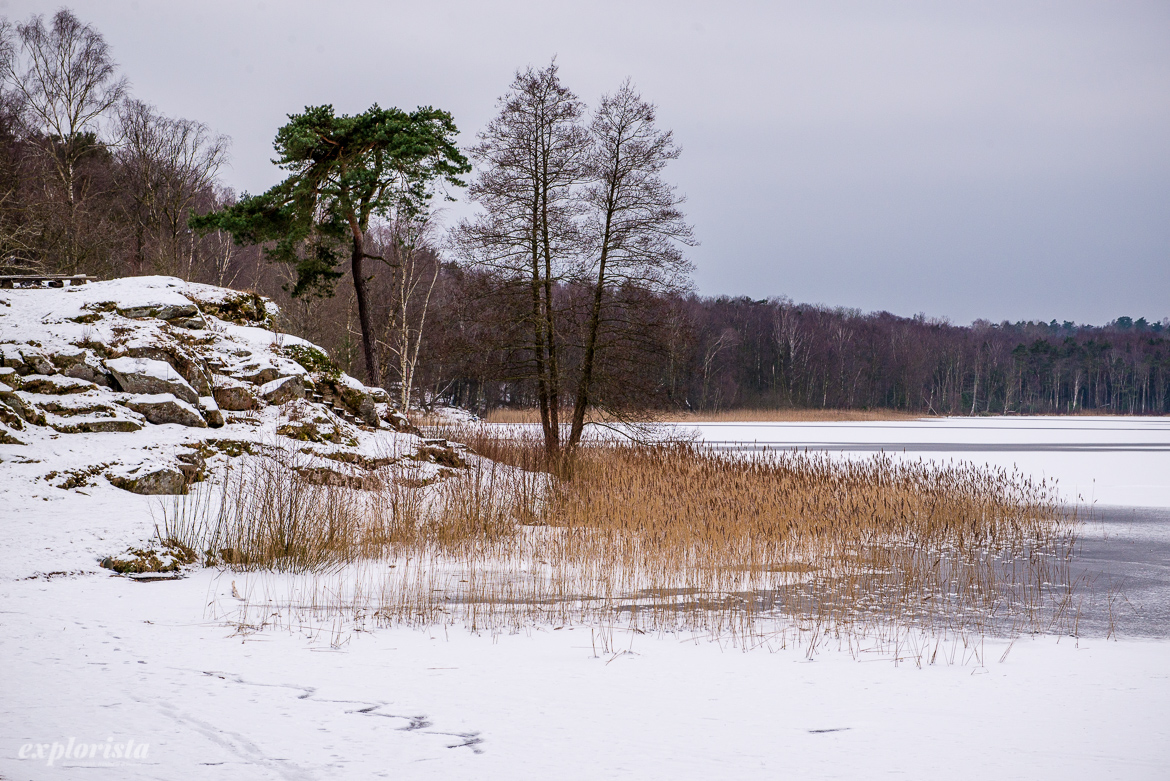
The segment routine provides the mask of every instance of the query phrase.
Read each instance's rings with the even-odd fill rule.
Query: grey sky
[[[563,80],[589,102],[631,75],[685,150],[670,175],[689,198],[687,209],[703,245],[693,250],[699,292],[768,296],[953,319],[1064,319],[1100,323],[1121,316],[1170,317],[1170,2],[808,2],[804,3],[574,2],[265,2],[75,0],[67,5],[104,33],[138,96],[173,114],[201,120],[234,139],[227,182],[240,190],[261,191],[278,179],[270,160],[272,136],[287,114],[324,101],[350,113],[376,102],[408,108],[427,103],[452,111],[468,142],[489,117],[517,67],[558,58]],[[0,0],[0,13],[19,20],[57,6]]]

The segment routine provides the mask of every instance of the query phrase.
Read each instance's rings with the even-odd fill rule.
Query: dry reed
[[[312,483],[281,458],[248,459],[218,483],[176,500],[159,533],[204,552],[210,563],[241,570],[277,570],[302,573],[283,595],[272,583],[243,607],[242,628],[253,605],[265,623],[300,616],[347,615],[352,625],[462,623],[475,630],[515,630],[532,624],[618,626],[644,631],[689,631],[730,638],[748,645],[790,629],[815,645],[830,636],[852,645],[863,637],[898,643],[911,634],[963,640],[986,634],[1067,630],[1075,624],[1069,568],[1077,521],[1058,504],[1051,486],[1009,473],[966,465],[939,466],[880,455],[864,461],[842,461],[815,454],[771,451],[749,454],[714,453],[693,445],[608,445],[585,448],[571,464],[550,467],[537,440],[506,440],[486,430],[471,448],[498,461],[473,457],[470,468],[433,474],[413,462],[388,467],[372,490]]]

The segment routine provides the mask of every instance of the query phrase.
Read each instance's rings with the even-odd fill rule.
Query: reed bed
[[[832,637],[852,647],[863,640],[900,644],[912,635],[923,649],[932,637],[966,645],[972,638],[1028,632],[1076,632],[1075,584],[1068,568],[1076,540],[1077,518],[1056,500],[1053,486],[1015,474],[963,464],[942,466],[881,455],[859,462],[788,451],[741,454],[714,453],[692,444],[606,444],[585,448],[570,462],[549,462],[538,442],[486,433],[471,446],[500,460],[473,458],[468,468],[435,474],[419,464],[396,463],[363,489],[307,482],[288,459],[250,458],[218,482],[177,500],[160,525],[160,535],[202,551],[208,563],[251,575],[244,604],[231,606],[241,631],[344,620],[349,626],[462,624],[476,631],[516,631],[537,625],[695,633],[751,645],[779,637],[782,645],[801,638],[812,648]]]

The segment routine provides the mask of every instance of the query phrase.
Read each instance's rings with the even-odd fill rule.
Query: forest
[[[667,165],[680,153],[669,130],[657,128],[654,108],[628,81],[590,107],[561,82],[556,65],[520,71],[498,104],[499,115],[467,148],[454,148],[455,120],[442,111],[404,113],[395,109],[327,119],[351,129],[367,119],[431,132],[444,166],[393,170],[401,197],[370,201],[354,239],[338,221],[347,183],[304,224],[281,220],[280,188],[304,173],[286,147],[291,177],[262,196],[237,195],[222,177],[230,141],[198,120],[166,116],[133,93],[101,33],[63,9],[52,17],[0,23],[0,274],[86,273],[100,279],[153,273],[254,291],[279,302],[285,329],[325,346],[342,369],[396,392],[403,406],[450,403],[481,413],[500,407],[539,408],[547,427],[583,420],[586,409],[623,418],[655,411],[810,408],[899,410],[927,414],[1170,414],[1170,321],[1121,316],[1107,324],[978,321],[966,327],[923,315],[908,317],[770,298],[703,296],[693,290],[686,251],[701,233],[685,220],[683,199],[665,179]],[[445,227],[429,204],[435,178],[446,179],[450,193],[479,207],[476,216]],[[527,153],[538,154],[547,178],[524,178]],[[268,207],[267,234],[240,220]],[[288,125],[326,121],[320,109],[308,107]],[[533,138],[552,139],[544,148],[524,147]]]

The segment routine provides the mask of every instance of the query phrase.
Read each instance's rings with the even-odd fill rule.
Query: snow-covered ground
[[[0,444],[0,779],[663,778],[1094,778],[1159,779],[1170,775],[1170,647],[1159,611],[1134,635],[1001,639],[856,653],[822,641],[817,652],[766,640],[749,649],[703,638],[625,634],[587,625],[491,636],[456,627],[354,629],[329,621],[243,634],[225,618],[249,591],[247,577],[204,568],[173,582],[137,582],[109,574],[96,561],[149,538],[164,498],[129,493],[97,473],[67,488],[61,478],[94,462],[117,462],[126,468],[213,440],[274,442],[290,411],[257,372],[254,380],[208,353],[211,387],[272,396],[269,402],[216,428],[148,423],[128,406],[143,400],[110,384],[73,394],[12,390],[7,398],[48,406],[88,394],[107,411],[98,420],[133,420],[137,430],[69,432],[68,421],[13,430],[22,444]],[[705,440],[731,447],[821,447],[855,458],[882,448],[915,458],[975,460],[1057,478],[1068,497],[1129,508],[1140,525],[1115,512],[1091,534],[1148,552],[1140,600],[1161,598],[1166,525],[1147,508],[1170,507],[1170,422],[1163,419],[1019,418],[886,423],[723,425],[698,427]],[[124,289],[120,312],[99,307],[107,298],[101,287],[74,293],[5,293],[10,320],[0,319],[0,341],[28,341],[31,327],[47,361],[37,378],[62,365],[71,345],[123,334],[146,340],[187,333],[161,324],[161,305],[183,307],[191,294],[158,280]],[[258,360],[291,372],[273,332],[244,325],[204,328],[207,312],[180,328]],[[369,457],[407,454],[420,443],[415,436],[343,420],[319,406],[310,411],[355,442],[347,447]],[[53,295],[70,296],[67,311],[12,318]],[[90,350],[85,359],[95,380],[119,357]],[[40,389],[66,388],[63,380],[38,379]],[[1125,557],[1112,554],[1095,562],[1107,569]],[[213,419],[214,408],[203,402],[193,413]]]
[[[0,700],[0,774],[5,778],[660,778],[870,778],[880,776],[974,778],[1166,778],[1170,768],[1170,642],[1163,639],[1038,637],[943,648],[948,663],[917,666],[913,648],[895,665],[889,653],[853,655],[828,644],[809,661],[803,649],[762,646],[748,651],[703,639],[618,634],[604,651],[590,626],[490,637],[456,629],[426,631],[404,628],[335,635],[332,625],[242,635],[213,617],[207,606],[231,604],[234,575],[203,570],[182,581],[144,584],[89,570],[84,576],[32,577],[34,573],[71,568],[100,549],[101,538],[129,525],[148,528],[150,499],[111,490],[94,496],[46,489],[43,496],[6,497],[5,536],[4,627],[0,642],[5,694]],[[1046,443],[1059,435],[1065,444],[1141,442],[1149,446],[1129,470],[1102,468],[1096,485],[1119,504],[1128,479],[1152,496],[1166,496],[1166,427],[1160,420],[1013,420],[887,424],[835,424],[829,427],[755,426],[720,438],[779,443],[822,441],[905,443],[960,441]],[[106,760],[104,750],[130,742],[149,746],[145,757]],[[1110,450],[1071,453],[1073,467],[1090,476],[1095,459],[1110,459]],[[60,757],[71,741],[98,745],[99,758]],[[1019,464],[1020,451],[988,449],[977,458]],[[1044,454],[1031,454],[1046,474],[1067,480]],[[971,450],[922,454],[931,458],[972,458]]]

